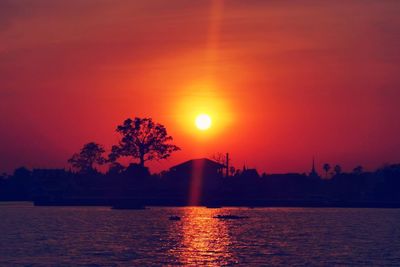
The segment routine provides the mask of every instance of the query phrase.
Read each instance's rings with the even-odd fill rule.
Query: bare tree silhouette
[[[216,153],[214,153],[211,157],[211,159],[218,163],[222,164],[223,165],[227,164],[226,163],[226,155],[224,153],[218,152]]]
[[[150,118],[140,118],[136,117],[133,120],[129,118],[124,121],[123,124],[118,126],[116,130],[122,136],[118,145],[114,145],[109,156],[109,161],[115,161],[121,157],[131,157],[139,160],[140,166],[144,167],[144,162],[151,160],[160,160],[168,158],[173,152],[180,150],[180,148],[170,143],[174,139],[168,135],[166,129],[163,125],[156,123]]]
[[[68,161],[72,166],[72,167],[76,169],[82,173],[89,173],[97,170],[94,167],[95,164],[101,165],[105,163],[105,158],[103,157],[104,149],[101,145],[94,142],[86,143],[82,148],[79,153],[75,153]]]

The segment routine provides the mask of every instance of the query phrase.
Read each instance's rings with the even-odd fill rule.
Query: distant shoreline
[[[229,207],[267,208],[269,207],[306,208],[396,208],[400,208],[400,203],[396,202],[371,202],[329,201],[286,200],[256,200],[239,202],[226,200],[209,203],[205,202],[198,205],[189,205],[179,200],[149,199],[113,199],[91,198],[84,198],[80,199],[76,198],[65,198],[63,199],[40,199],[31,201],[34,206],[108,206],[113,207],[118,206],[124,209],[140,209],[143,207],[153,207],[157,206],[162,207],[178,207],[201,206],[210,208]]]

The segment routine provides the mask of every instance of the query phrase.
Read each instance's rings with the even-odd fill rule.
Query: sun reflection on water
[[[169,233],[174,239],[178,237],[177,245],[169,251],[172,257],[176,258],[179,264],[187,266],[221,266],[237,262],[233,254],[229,249],[231,242],[227,229],[226,222],[215,219],[213,216],[217,215],[217,211],[213,209],[209,209],[200,207],[182,208],[182,220],[172,224]]]

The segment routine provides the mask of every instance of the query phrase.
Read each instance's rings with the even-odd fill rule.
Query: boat
[[[171,216],[170,215],[169,220],[174,221],[179,221],[182,219],[178,216],[174,215],[175,216]]]
[[[217,205],[210,205],[206,206],[206,208],[211,209],[223,208],[221,207],[223,206]]]
[[[218,215],[213,217],[214,218],[224,220],[229,220],[242,219],[246,219],[250,218],[248,216],[244,216],[230,215]]]

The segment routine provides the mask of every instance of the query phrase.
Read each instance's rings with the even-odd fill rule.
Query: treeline
[[[400,164],[389,165],[372,172],[347,173],[341,172],[328,179],[302,174],[268,174],[258,175],[257,171],[253,169],[238,170],[233,176],[225,177],[222,172],[208,173],[202,180],[198,187],[202,200],[211,203],[217,201],[234,204],[249,203],[257,204],[257,201],[275,200],[286,201],[312,201],[317,202],[330,201],[375,202],[391,202],[400,203]],[[68,172],[63,170],[48,170],[19,168],[10,176],[1,176],[0,181],[0,200],[32,200],[36,198],[91,198],[102,199],[131,198],[155,200],[160,200],[158,204],[169,203],[168,201],[184,204],[189,197],[194,178],[190,173],[171,170],[156,174],[150,174],[147,168],[137,164],[132,164],[127,168],[119,171],[111,169],[106,173],[93,172],[85,174]]]

